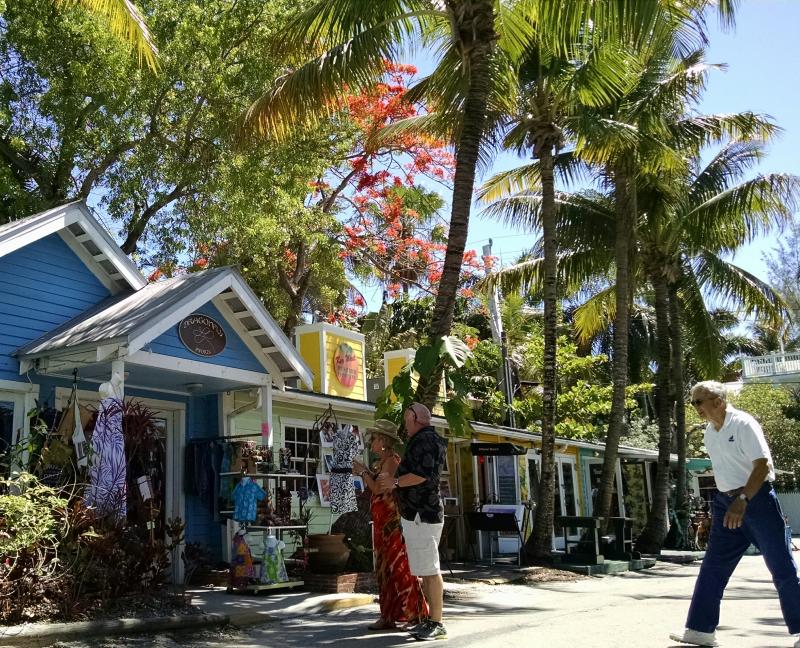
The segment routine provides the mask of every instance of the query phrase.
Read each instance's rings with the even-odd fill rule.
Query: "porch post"
[[[112,360],[111,365],[111,377],[113,378],[115,374],[117,375],[119,380],[118,385],[119,396],[120,400],[124,401],[124,388],[125,364],[124,360],[119,359],[117,360]]]
[[[272,433],[272,384],[261,387],[262,422],[261,425],[262,443],[271,447],[273,446],[274,435]]]

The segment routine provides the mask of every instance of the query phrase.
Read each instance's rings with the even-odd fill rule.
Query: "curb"
[[[204,628],[225,625],[231,622],[229,615],[216,613],[207,613],[145,618],[131,618],[108,621],[96,621],[48,624],[44,623],[28,624],[0,630],[0,646],[48,646],[56,641],[124,634],[134,634],[181,630],[189,628]]]
[[[61,623],[39,623],[0,628],[0,645],[18,648],[25,646],[46,647],[56,642],[128,634],[152,634],[165,631],[177,631],[194,630],[226,625],[231,625],[238,628],[276,621],[281,617],[255,610],[248,610],[230,614],[218,613],[206,613],[144,618],[129,618],[116,620]],[[315,614],[368,605],[374,602],[375,596],[365,593],[346,596],[321,597],[308,605],[299,604],[288,609],[300,614]]]
[[[338,598],[332,598],[320,601],[318,607],[320,612],[327,612],[372,604],[375,600],[375,596],[371,594],[356,594],[351,596]]]

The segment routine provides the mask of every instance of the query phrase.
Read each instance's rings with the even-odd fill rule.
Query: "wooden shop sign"
[[[226,334],[221,325],[211,317],[198,313],[194,313],[183,319],[178,326],[178,332],[181,342],[194,354],[205,357],[216,356],[226,348]]]

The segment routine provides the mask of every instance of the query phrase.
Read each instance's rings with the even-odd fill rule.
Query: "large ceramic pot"
[[[350,556],[350,549],[345,542],[345,534],[310,534],[308,538],[310,551],[309,556],[309,566],[312,572],[319,573],[338,573],[344,569]]]

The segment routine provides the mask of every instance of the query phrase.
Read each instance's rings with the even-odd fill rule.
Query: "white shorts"
[[[401,518],[402,531],[405,543],[411,574],[415,576],[427,576],[438,575],[440,571],[438,544],[443,530],[443,523],[425,523],[420,520],[418,513],[415,520],[411,521]]]

